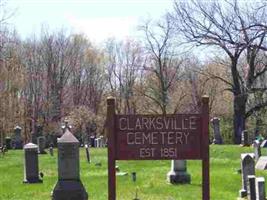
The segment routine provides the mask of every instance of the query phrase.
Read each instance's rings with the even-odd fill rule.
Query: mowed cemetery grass
[[[185,185],[172,185],[167,183],[166,179],[166,175],[170,168],[170,161],[117,161],[117,164],[122,172],[128,172],[128,176],[117,176],[117,200],[129,200],[134,199],[136,187],[138,190],[138,196],[140,200],[201,200],[201,179],[202,181],[201,161],[188,161],[188,162],[188,171],[191,175],[192,183]],[[23,170],[24,155],[22,150],[9,150],[5,156],[0,155],[0,200],[46,200],[51,199],[50,194],[57,180],[57,153],[55,149],[53,158],[49,154],[43,155],[39,155],[39,170],[44,173],[44,182],[41,184],[23,184]],[[241,175],[237,172],[240,167],[240,153],[254,152],[252,147],[242,147],[231,145],[210,145],[210,156],[211,200],[231,200],[237,198],[239,189],[241,188]],[[94,149],[90,149],[91,159],[91,163],[87,164],[85,150],[86,149],[80,148],[80,169],[81,179],[89,195],[90,200],[108,200],[107,169],[107,149],[103,148]],[[137,172],[137,181],[133,184],[131,176],[131,172]],[[261,171],[256,171],[257,176],[267,176],[267,172]],[[101,166],[96,166],[95,163],[101,163]],[[266,149],[262,153],[266,155]]]

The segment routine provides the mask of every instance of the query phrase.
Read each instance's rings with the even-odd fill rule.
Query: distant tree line
[[[210,95],[210,110],[211,116],[218,116],[223,118],[228,124],[233,122],[228,130],[232,137],[234,143],[240,143],[241,133],[252,121],[258,129],[264,124],[263,119],[266,115],[267,100],[266,95],[266,75],[267,67],[266,52],[267,48],[266,43],[266,1],[256,3],[239,1],[202,1],[192,0],[174,2],[174,9],[157,21],[148,20],[139,27],[144,38],[128,39],[121,42],[111,37],[100,45],[92,44],[89,38],[81,34],[71,34],[63,29],[53,32],[44,27],[39,35],[33,35],[27,39],[22,40],[17,33],[6,25],[7,18],[1,17],[0,22],[0,129],[1,138],[11,133],[17,124],[23,127],[24,139],[29,141],[32,133],[37,132],[37,126],[42,126],[45,133],[55,133],[60,132],[60,125],[66,117],[73,126],[76,133],[87,132],[92,124],[96,124],[98,134],[105,134],[104,130],[106,113],[106,97],[115,96],[117,113],[126,114],[142,113],[147,114],[157,114],[198,112],[201,102],[201,96],[205,94]],[[207,57],[200,59],[196,55],[202,51],[207,52]]]

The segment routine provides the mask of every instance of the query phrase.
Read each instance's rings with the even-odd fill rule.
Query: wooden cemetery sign
[[[116,183],[115,160],[183,160],[187,159],[198,160],[202,160],[202,189],[202,200],[209,200],[210,196],[209,185],[209,134],[208,130],[209,116],[208,97],[202,97],[202,106],[200,114],[185,114],[151,115],[117,115],[115,112],[115,99],[110,97],[107,101],[107,119],[108,141],[108,180],[109,200],[116,200]]]

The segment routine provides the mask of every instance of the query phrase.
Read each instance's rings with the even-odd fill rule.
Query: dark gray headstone
[[[255,167],[254,154],[244,153],[246,154],[241,154],[241,166],[242,184],[242,188],[239,192],[241,198],[246,197],[247,195],[247,180],[248,182],[247,176],[250,175],[255,175]]]
[[[249,145],[248,131],[247,130],[243,130],[242,132],[241,139],[241,145],[244,146],[249,146]]]
[[[167,181],[171,183],[172,184],[184,184],[189,183],[191,182],[191,178],[190,174],[187,173],[187,165],[186,160],[172,160],[171,166],[171,170],[168,172],[167,177]]]
[[[38,153],[41,154],[46,154],[47,152],[45,150],[46,143],[46,139],[45,136],[41,136],[37,138],[38,149]]]
[[[261,146],[259,141],[257,140],[255,140],[253,144],[254,151],[255,157],[255,161],[259,161],[258,160],[261,156]]]
[[[53,156],[53,145],[51,143],[49,147],[49,152],[50,156]]]
[[[23,147],[23,143],[21,133],[22,128],[20,126],[16,126],[14,129],[14,134],[11,140],[11,144],[13,149],[22,149]]]
[[[256,186],[255,188],[256,184],[256,179],[255,175],[248,175],[247,178],[247,194],[248,200],[256,200]]]
[[[261,156],[257,162],[255,168],[259,170],[266,170],[267,168],[267,156]]]
[[[86,156],[88,164],[89,162],[90,164],[90,159],[89,148],[88,144],[85,144]]]
[[[256,179],[256,200],[266,200],[265,185],[265,181],[264,177],[259,177],[257,178]]]
[[[6,147],[7,149],[11,149],[11,138],[10,137],[6,137],[5,140]]]
[[[24,146],[25,159],[24,164],[24,183],[39,183],[43,181],[39,178],[38,155],[38,151],[37,153],[38,146],[32,143],[29,143],[25,145]]]
[[[88,195],[80,179],[79,153],[79,142],[72,133],[68,129],[58,141],[58,181],[52,193],[52,200],[75,200],[73,199],[82,200],[88,200]]]
[[[223,142],[221,135],[220,128],[220,119],[216,117],[215,117],[211,119],[211,122],[214,134],[214,138],[213,143],[216,144],[222,144]]]
[[[90,136],[90,143],[91,147],[95,147],[95,139],[97,139],[93,136]]]

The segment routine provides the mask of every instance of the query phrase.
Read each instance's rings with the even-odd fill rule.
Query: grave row
[[[262,141],[256,140],[253,143],[254,153],[247,153],[241,154],[241,169],[242,183],[242,187],[240,191],[239,192],[239,199],[243,199],[245,198],[249,200],[266,200],[265,185],[265,181],[264,177],[256,177],[255,174],[255,169],[262,170],[266,170],[267,168],[267,156],[261,156],[261,148],[266,148],[267,146],[267,140]]]

